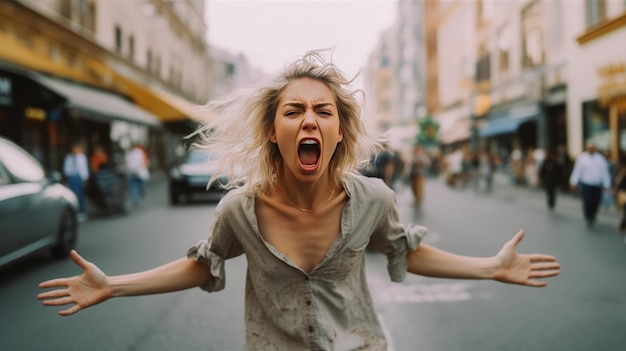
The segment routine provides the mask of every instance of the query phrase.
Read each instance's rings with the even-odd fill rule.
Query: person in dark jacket
[[[560,184],[563,174],[563,169],[558,159],[558,155],[555,150],[551,150],[542,164],[539,173],[540,177],[545,193],[546,193],[547,205],[550,210],[554,210],[556,202],[556,194]]]

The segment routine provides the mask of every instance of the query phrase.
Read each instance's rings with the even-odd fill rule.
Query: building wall
[[[568,73],[569,85],[567,102],[569,129],[569,150],[571,154],[576,155],[584,149],[584,131],[583,127],[584,117],[582,103],[598,99],[598,88],[602,83],[598,69],[614,64],[626,64],[626,24],[616,29],[585,43],[579,44],[576,39],[587,31],[585,23],[585,11],[584,4],[580,2],[579,6],[568,7],[566,16],[567,20],[568,31],[572,39],[570,60],[568,66]],[[607,14],[609,19],[624,15],[626,11],[626,4],[618,1],[612,1],[607,3]],[[618,133],[613,127],[612,133]],[[598,146],[604,149],[606,145]]]
[[[112,52],[117,52],[135,64],[151,73],[154,78],[164,81],[169,89],[195,102],[207,101],[210,94],[210,76],[206,69],[208,59],[207,46],[205,40],[206,26],[203,20],[204,8],[195,2],[129,1],[97,1],[97,40]],[[116,27],[121,31],[121,48],[119,51],[116,39]],[[134,54],[131,58],[131,37],[134,42]]]

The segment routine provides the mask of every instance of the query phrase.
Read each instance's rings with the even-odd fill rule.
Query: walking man
[[[594,224],[602,197],[603,189],[610,189],[611,183],[607,162],[603,155],[597,152],[594,143],[590,141],[586,143],[586,150],[576,158],[573,170],[569,180],[572,187],[578,186],[582,197],[584,215],[587,222],[587,227],[591,228]]]
[[[86,183],[89,177],[89,173],[88,162],[84,152],[84,143],[79,141],[73,144],[70,153],[65,156],[63,167],[63,173],[66,179],[68,187],[74,192],[78,199],[79,203],[79,212],[77,217],[80,222],[86,221]]]

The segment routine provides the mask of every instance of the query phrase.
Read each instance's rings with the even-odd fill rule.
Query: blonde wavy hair
[[[283,90],[291,81],[302,78],[314,79],[326,84],[335,96],[343,139],[338,145],[329,163],[331,178],[336,186],[341,186],[343,175],[357,170],[369,161],[369,157],[380,148],[380,139],[366,127],[362,117],[363,91],[350,89],[351,80],[346,79],[342,72],[331,62],[327,62],[319,51],[309,51],[300,58],[287,65],[282,73],[272,80],[254,88],[238,90],[223,98],[209,103],[206,107],[220,116],[210,123],[202,125],[193,135],[200,135],[199,139],[191,147],[207,149],[220,155],[218,170],[209,183],[225,175],[228,180],[226,188],[244,187],[258,195],[273,190],[283,166],[283,161],[277,146],[269,140],[269,131],[273,125],[278,102]]]

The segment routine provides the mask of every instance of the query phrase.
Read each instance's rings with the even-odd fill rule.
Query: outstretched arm
[[[560,265],[554,256],[539,254],[521,254],[516,252],[516,247],[524,236],[524,231],[520,230],[512,239],[506,242],[496,256],[481,258],[456,255],[424,244],[419,244],[418,249],[408,254],[408,271],[412,273],[432,277],[466,279],[492,279],[503,282],[535,287],[542,287],[548,284],[544,281],[536,279],[557,276],[560,272]]]
[[[54,306],[73,305],[58,313],[63,316],[71,315],[81,310],[115,297],[155,294],[177,291],[207,284],[212,278],[209,267],[192,259],[183,258],[147,271],[119,276],[107,276],[94,264],[85,260],[75,251],[71,251],[71,258],[83,271],[82,275],[66,278],[59,278],[40,283],[38,288],[56,288],[39,294],[38,299],[42,300],[45,306]]]

